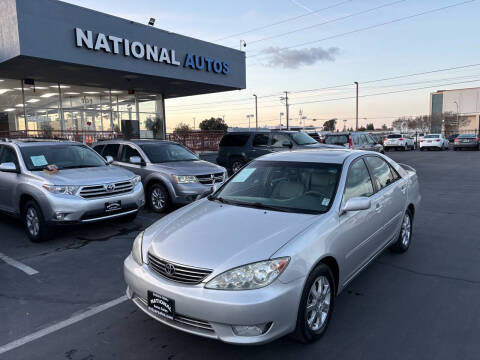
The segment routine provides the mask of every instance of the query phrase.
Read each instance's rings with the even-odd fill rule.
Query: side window
[[[288,136],[281,134],[273,134],[272,137],[272,147],[277,147],[275,148],[283,147],[283,143],[286,142],[292,142],[291,140]]]
[[[343,203],[345,203],[350,199],[354,197],[365,196],[370,197],[374,192],[373,186],[370,175],[366,166],[362,158],[357,160],[351,165],[347,174],[347,178],[344,192]]]
[[[136,156],[142,158],[137,150],[132,147],[128,145],[124,145],[122,148],[120,161],[123,162],[130,162],[130,158]]]
[[[366,134],[366,138],[368,143],[371,144],[375,144],[375,142],[372,136],[368,134]]]
[[[18,159],[15,150],[9,146],[2,146],[0,149],[0,163],[14,162],[18,169],[19,164],[18,163]]]
[[[118,160],[118,152],[120,145],[121,144],[107,144],[103,150],[103,154],[101,155],[105,156],[103,157],[110,156],[115,160]],[[123,147],[126,148],[127,146]]]
[[[359,145],[360,143],[360,136],[357,134],[353,134],[351,135],[352,137],[354,146],[355,145]]]
[[[386,161],[376,156],[368,156],[366,160],[373,173],[374,180],[376,184],[377,189],[380,190],[384,188],[394,182],[394,178],[390,167]]]
[[[269,135],[267,134],[263,134],[259,133],[254,136],[253,143],[253,147],[261,147],[268,146],[269,139]]]
[[[98,154],[102,155],[102,151],[104,147],[103,143],[102,145],[98,145],[94,147],[93,146],[93,150],[95,150]]]
[[[367,138],[365,134],[361,134],[360,137],[361,141],[360,139],[362,145],[367,145],[368,143],[368,142]]]

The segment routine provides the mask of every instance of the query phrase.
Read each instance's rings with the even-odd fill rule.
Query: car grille
[[[81,188],[79,195],[86,199],[104,197],[113,196],[129,192],[133,190],[133,184],[129,181],[122,182],[108,184],[100,185],[85,186]],[[113,188],[110,187],[113,185]]]
[[[224,180],[224,173],[216,173],[214,174],[204,175],[197,175],[196,177],[201,184],[208,185],[212,185],[215,183],[223,182]],[[213,175],[213,179],[212,176],[212,175]]]
[[[202,320],[196,319],[176,313],[173,320],[168,319],[163,317],[156,317],[159,319],[169,324],[181,326],[183,328],[195,330],[198,330],[204,333],[214,333],[214,329],[212,327],[209,322]],[[136,295],[134,299],[136,299],[141,302],[142,306],[146,309],[148,309],[148,305],[147,300]],[[152,315],[154,313],[148,312]]]
[[[150,253],[148,253],[149,266],[153,271],[170,280],[187,284],[198,284],[202,282],[213,270],[193,267],[170,262],[156,257]]]

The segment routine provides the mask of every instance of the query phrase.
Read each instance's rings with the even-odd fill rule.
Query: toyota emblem
[[[168,275],[174,275],[175,271],[175,267],[174,265],[170,263],[166,263],[165,266],[165,270]]]
[[[115,190],[115,185],[113,184],[110,184],[106,185],[106,190],[109,192],[111,192]]]

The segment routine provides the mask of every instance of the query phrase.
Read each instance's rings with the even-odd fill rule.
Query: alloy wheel
[[[33,207],[29,207],[27,210],[26,215],[26,222],[27,228],[29,232],[33,237],[37,237],[39,233],[40,227],[39,222],[40,224],[40,221],[37,212]]]
[[[402,224],[401,235],[401,241],[403,246],[406,247],[408,246],[410,241],[411,235],[411,223],[410,216],[406,213],[403,220]]]
[[[166,197],[165,193],[161,189],[157,187],[152,190],[151,195],[151,202],[154,208],[159,211],[165,208],[166,202]]]
[[[234,161],[232,165],[232,172],[235,173],[237,172],[242,168],[243,164],[241,161]]]
[[[315,279],[311,287],[306,304],[306,317],[307,324],[310,330],[317,332],[322,329],[326,322],[330,311],[331,299],[332,297],[330,284],[326,276],[322,275]]]

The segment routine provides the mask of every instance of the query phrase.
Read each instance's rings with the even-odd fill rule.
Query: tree
[[[148,130],[152,131],[154,139],[155,137],[156,139],[158,135],[163,136],[163,122],[161,118],[159,117],[155,117],[154,119],[150,118],[146,119],[145,125]]]
[[[189,125],[185,123],[181,122],[177,124],[174,130],[175,133],[182,132],[186,132],[191,131],[191,129]]]
[[[369,131],[373,131],[374,129],[374,124],[372,123],[370,123],[366,125],[366,130]]]
[[[335,118],[328,120],[324,122],[323,127],[324,131],[335,131],[337,119]]]
[[[388,128],[386,124],[383,124],[381,128],[384,132],[385,131],[389,129]]]
[[[202,121],[199,125],[199,128],[204,131],[227,131],[228,127],[228,126],[222,118],[217,118],[211,117],[210,119],[206,119]]]
[[[364,126],[360,126],[362,127],[358,128],[358,131],[362,131],[362,132],[367,130]]]

